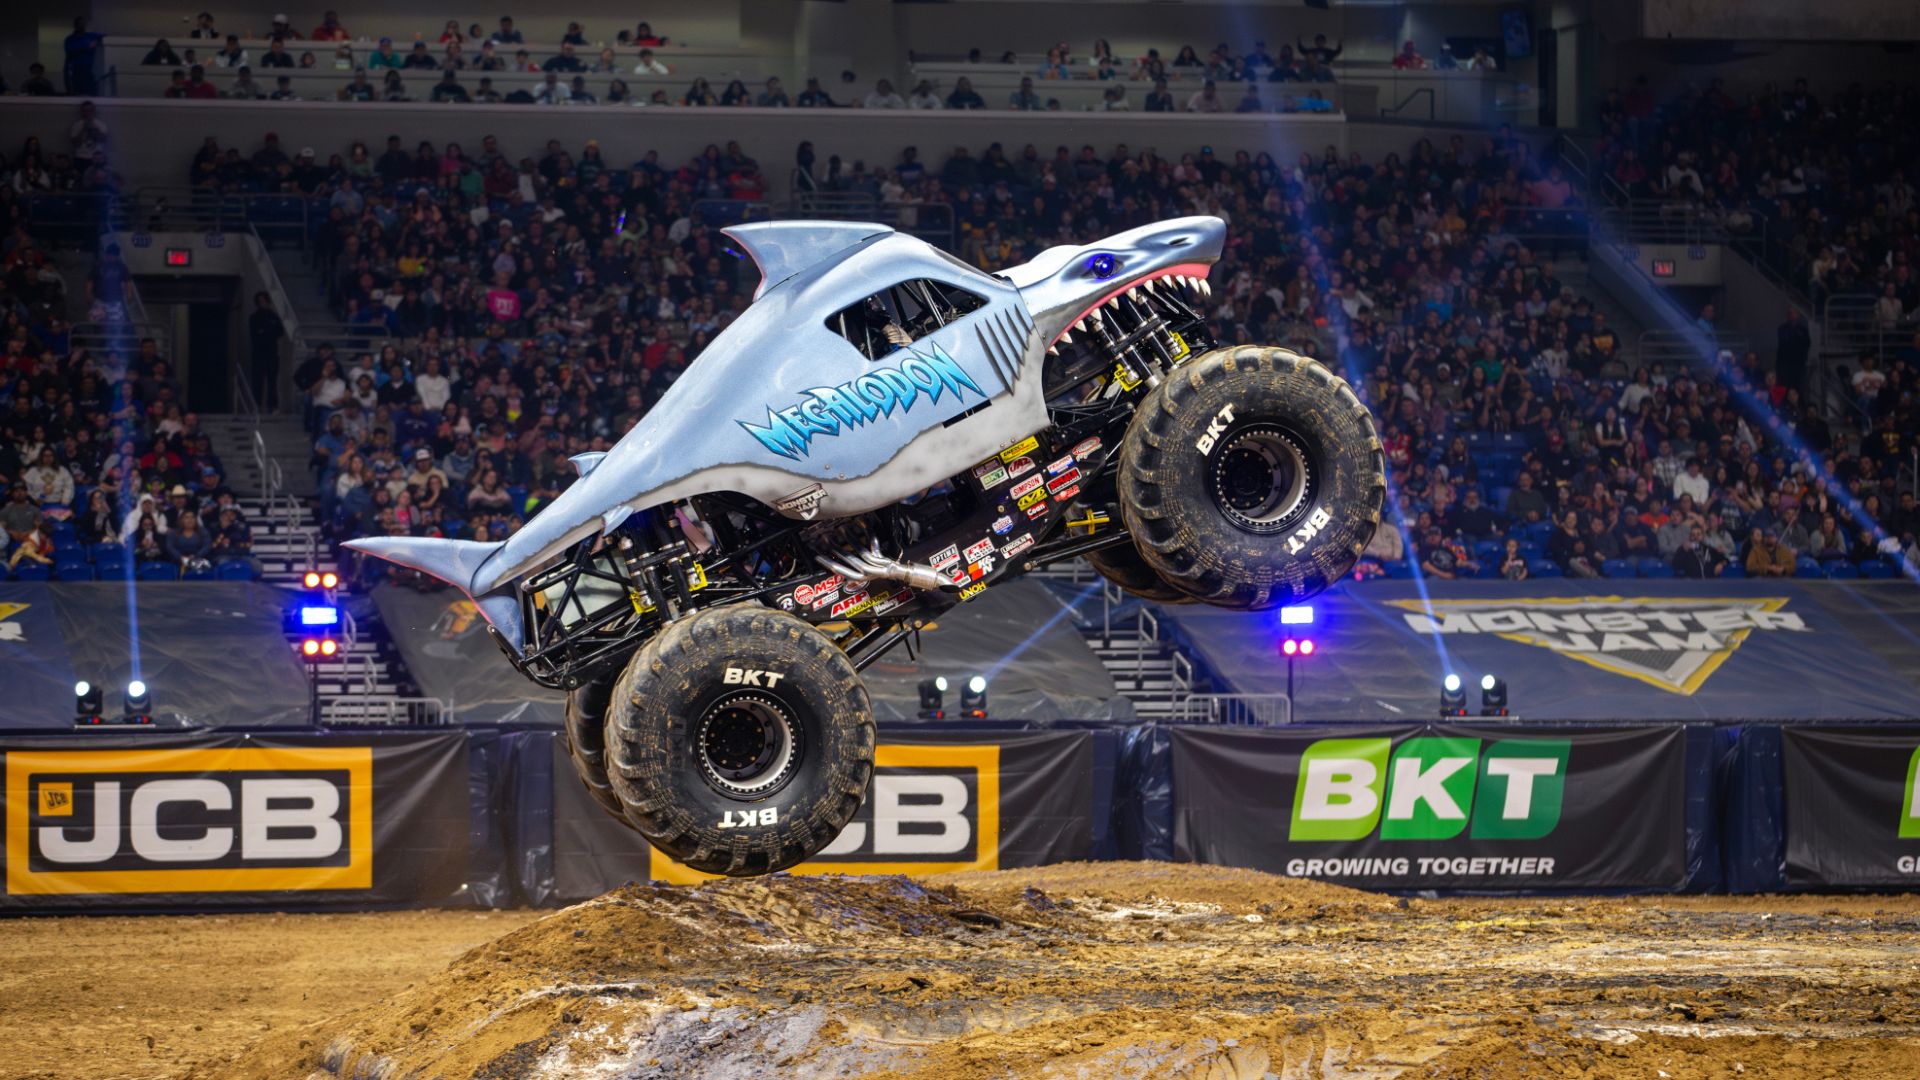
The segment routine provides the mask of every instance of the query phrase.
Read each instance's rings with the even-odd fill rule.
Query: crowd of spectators
[[[67,181],[72,166],[40,162],[31,148],[0,166],[0,216],[8,225],[0,244],[0,490],[0,578],[83,580],[136,573],[144,579],[253,576],[250,529],[197,414],[186,407],[174,370],[149,338],[124,354],[74,345],[69,311],[87,311],[105,321],[124,321],[130,274],[117,248],[107,247],[75,294],[24,223],[20,172],[33,169]]]
[[[1775,540],[1822,572],[1885,571],[1912,543],[1911,497],[1894,498],[1894,463],[1906,444],[1836,432],[1800,384],[1747,355],[1680,369],[1628,366],[1627,345],[1591,300],[1562,285],[1539,222],[1581,211],[1562,172],[1503,133],[1471,144],[1458,135],[1374,162],[1327,152],[1283,164],[1266,154],[1197,152],[1166,159],[1152,150],[955,148],[935,169],[910,150],[888,168],[818,160],[803,146],[797,164],[828,187],[902,204],[903,223],[952,219],[956,254],[988,272],[1025,260],[1049,244],[1076,243],[1179,213],[1213,213],[1231,221],[1229,250],[1214,270],[1214,329],[1221,341],[1287,343],[1341,365],[1379,415],[1395,481],[1394,521],[1370,550],[1367,571],[1526,575],[1771,572],[1749,556]],[[697,202],[757,197],[760,166],[737,145],[713,146],[691,162],[608,162],[591,142],[577,156],[557,142],[517,156],[490,139],[475,150],[391,140],[380,154],[360,143],[326,157],[268,147],[246,156],[208,144],[196,169],[207,183],[292,185],[326,209],[313,243],[345,321],[383,325],[395,338],[343,354],[319,350],[296,373],[318,436],[315,457],[329,520],[340,535],[399,531],[496,538],[567,485],[572,454],[608,448],[746,304],[753,286],[751,265],[729,254]],[[1912,431],[1912,361],[1896,360],[1883,375],[1888,408]]]

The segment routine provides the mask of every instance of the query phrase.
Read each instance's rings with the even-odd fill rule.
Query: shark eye
[[[1107,253],[1099,253],[1088,258],[1087,265],[1088,269],[1097,280],[1104,280],[1112,277],[1119,270],[1119,262],[1114,255]]]

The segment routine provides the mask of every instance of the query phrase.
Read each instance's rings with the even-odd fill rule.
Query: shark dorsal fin
[[[894,232],[891,227],[877,223],[810,220],[747,223],[726,228],[721,231],[747,251],[761,270],[762,280],[755,294],[756,299],[783,280],[869,238]]]
[[[606,452],[584,452],[571,456],[568,460],[576,468],[578,476],[585,478],[606,456]]]

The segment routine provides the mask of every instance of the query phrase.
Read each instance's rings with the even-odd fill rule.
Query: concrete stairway
[[[1077,623],[1083,637],[1109,673],[1118,692],[1133,703],[1136,715],[1142,719],[1166,719],[1180,715],[1186,696],[1197,690],[1192,659],[1163,636],[1151,608],[1140,608],[1122,616],[1113,610],[1126,600],[1123,594],[1099,579],[1090,566],[1079,559],[1030,572],[1032,577],[1100,588],[1099,603],[1084,605],[1082,611],[1102,616],[1097,624],[1088,618]]]
[[[201,414],[201,423],[227,472],[227,480],[237,496],[256,498],[267,495],[267,480],[254,444],[255,419],[237,414]],[[266,415],[259,418],[257,429],[263,442],[269,469],[276,461],[279,465],[281,493],[300,498],[315,495],[315,481],[305,462],[310,455],[311,441],[307,436],[298,417],[293,415]]]

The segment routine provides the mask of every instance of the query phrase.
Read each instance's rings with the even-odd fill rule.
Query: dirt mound
[[[630,886],[531,923],[458,957],[445,971],[376,1004],[270,1038],[236,1060],[201,1071],[205,1076],[738,1077],[809,1075],[949,1077],[1584,1076],[1816,1074],[1913,1077],[1920,1060],[1920,990],[1911,979],[1920,904],[1908,900],[1817,915],[1799,903],[1659,906],[1657,901],[1404,901],[1241,870],[1157,863],[1076,865],[926,879],[779,876],[690,887]]]

